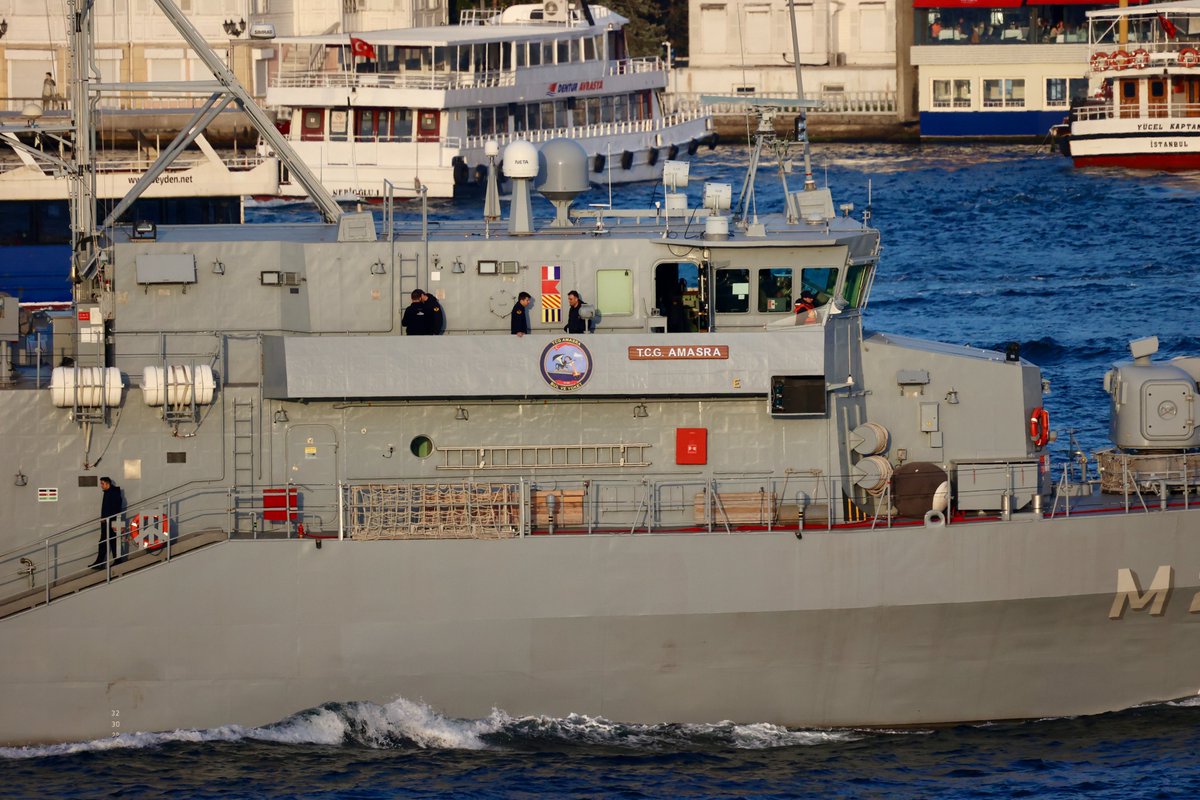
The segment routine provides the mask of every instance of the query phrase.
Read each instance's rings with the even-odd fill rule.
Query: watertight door
[[[307,532],[332,532],[337,530],[337,456],[338,444],[336,430],[330,426],[321,424],[298,424],[288,427],[286,438],[287,482],[300,488],[300,516]]]

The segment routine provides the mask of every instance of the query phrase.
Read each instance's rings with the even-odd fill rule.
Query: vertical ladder
[[[237,492],[237,499],[234,524],[235,530],[241,530],[242,506],[254,507],[253,489],[255,485],[254,412],[255,405],[252,400],[234,399],[233,404],[233,469],[234,485]],[[252,510],[248,515],[253,516]]]
[[[399,266],[399,284],[401,295],[401,308],[407,305],[409,295],[414,289],[424,288],[428,291],[428,287],[419,286],[419,260],[417,255],[410,255],[396,254],[396,261]]]

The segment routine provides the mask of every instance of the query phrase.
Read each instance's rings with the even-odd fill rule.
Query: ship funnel
[[[557,212],[551,227],[571,227],[572,223],[569,217],[569,210],[574,198],[589,189],[587,153],[574,139],[558,138],[546,142],[542,147],[539,155],[540,175],[537,185],[539,192],[552,202]]]
[[[508,228],[510,234],[519,235],[533,234],[533,221],[530,182],[537,177],[539,161],[537,148],[526,140],[515,140],[505,148],[503,159],[503,171],[510,179],[513,185]]]

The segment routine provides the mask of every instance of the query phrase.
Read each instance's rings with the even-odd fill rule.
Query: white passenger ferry
[[[623,28],[629,20],[604,7],[548,2],[464,11],[459,25],[275,39],[283,64],[267,90],[267,104],[280,109],[280,123],[299,155],[338,199],[381,198],[388,180],[401,196],[422,185],[431,197],[449,197],[482,184],[488,161],[483,144],[493,139],[503,146],[517,138],[537,142],[568,135],[582,144],[589,156],[589,178],[598,183],[620,183],[658,178],[663,163],[715,141],[710,115],[699,111],[667,112],[661,100],[669,66],[659,57],[630,57]],[[285,177],[279,193],[284,196],[305,197],[302,187]]]
[[[1063,148],[1077,166],[1113,166],[1150,169],[1185,170],[1200,168],[1200,0],[1184,0],[1178,2],[1089,11],[1090,74],[1098,86],[1097,96],[1071,109],[1068,134]]]

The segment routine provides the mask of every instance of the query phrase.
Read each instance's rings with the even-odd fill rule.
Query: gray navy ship
[[[1200,512],[1193,496],[1200,473],[1196,358],[1156,360],[1153,336],[1131,343],[1131,357],[1103,376],[1111,401],[1112,448],[1066,465],[1049,463],[1053,426],[1042,406],[1044,379],[1016,348],[998,352],[863,331],[880,252],[879,232],[811,179],[806,141],[776,140],[769,117],[805,108],[765,107],[754,156],[802,149],[806,180],[776,213],[757,215],[752,172],[740,188],[706,184],[701,205],[688,203],[686,167],[666,164],[664,201],[642,211],[575,207],[589,175],[579,147],[567,139],[490,151],[514,186],[507,214],[490,191],[477,222],[430,222],[418,199],[371,214],[342,213],[301,164],[293,164],[328,221],[304,225],[165,226],[97,224],[89,215],[87,169],[78,171],[73,316],[53,322],[53,348],[42,358],[43,330],[7,297],[0,306],[3,365],[0,411],[8,479],[0,485],[0,743],[82,740],[135,731],[266,724],[329,701],[412,699],[452,716],[589,714],[627,722],[772,722],[790,726],[904,726],[1086,714],[1193,696],[1200,690]],[[102,476],[124,491],[117,548],[96,558]],[[260,113],[212,53],[199,51],[229,97]],[[75,2],[74,52],[88,52],[90,2]],[[82,126],[95,84],[75,80],[72,108]],[[194,47],[199,38],[168,0],[155,0]],[[553,218],[533,213],[537,192],[552,201]]]

